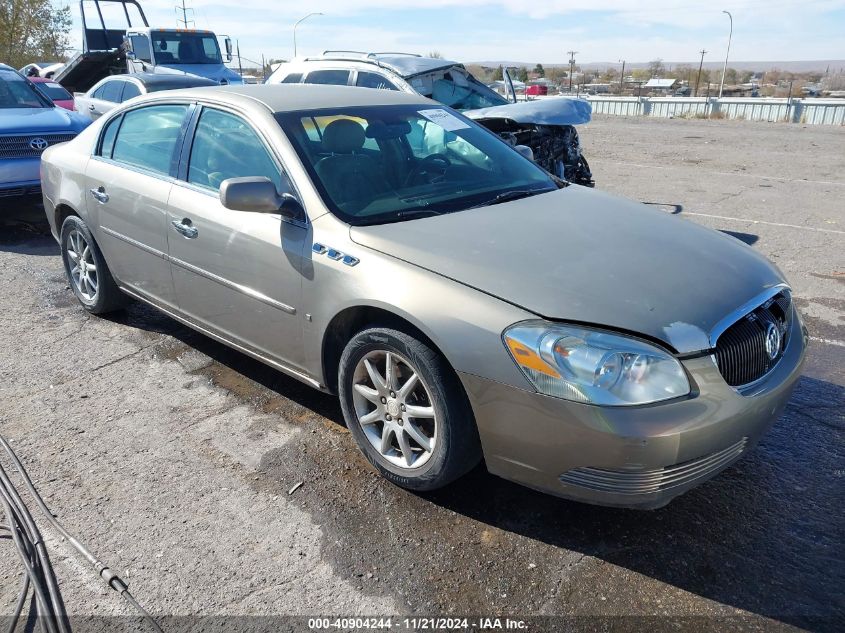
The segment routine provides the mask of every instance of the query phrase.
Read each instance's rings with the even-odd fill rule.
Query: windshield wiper
[[[492,198],[472,206],[466,208],[468,209],[473,209],[492,205],[528,197],[542,193],[547,193],[549,189],[531,189],[529,190],[513,190],[502,192]]]

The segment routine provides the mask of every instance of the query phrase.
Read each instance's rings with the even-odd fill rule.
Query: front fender
[[[510,324],[536,316],[524,310],[438,274],[393,257],[354,243],[348,238],[348,232],[335,231],[331,236],[319,230],[322,223],[318,221],[315,225],[315,241],[352,255],[360,261],[352,267],[309,249],[310,261],[306,258],[302,304],[305,315],[304,338],[305,361],[308,371],[325,385],[326,379],[322,365],[323,347],[329,325],[336,315],[352,307],[370,307],[386,311],[408,322],[428,337],[438,348],[456,371],[474,374],[522,388],[531,388],[510,357],[501,339],[502,333]],[[340,224],[336,219],[330,218],[331,222]]]

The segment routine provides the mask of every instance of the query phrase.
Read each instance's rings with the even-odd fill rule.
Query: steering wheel
[[[409,186],[416,180],[422,176],[427,175],[435,171],[441,172],[438,179],[430,178],[429,183],[436,182],[444,177],[446,171],[452,164],[449,158],[445,155],[441,153],[435,153],[427,156],[420,160],[411,170],[405,180],[404,186]]]

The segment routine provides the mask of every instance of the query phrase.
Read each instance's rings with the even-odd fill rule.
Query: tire
[[[338,380],[340,400],[347,425],[363,454],[383,476],[396,485],[415,491],[433,490],[445,486],[475,467],[481,459],[481,447],[471,407],[456,375],[442,355],[411,335],[394,329],[375,327],[360,332],[349,341],[340,359]],[[392,387],[386,382],[388,355],[395,370]],[[378,373],[378,379],[368,370],[367,363]],[[416,373],[417,381],[408,380]],[[384,441],[385,432],[388,436],[388,446]]]
[[[68,216],[61,226],[60,239],[61,255],[69,285],[84,309],[93,314],[103,314],[124,308],[131,300],[121,292],[113,278],[101,252],[85,222],[77,216]],[[81,256],[84,263],[84,270],[80,272],[77,262]]]

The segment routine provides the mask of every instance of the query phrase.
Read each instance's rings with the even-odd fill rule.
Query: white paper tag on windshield
[[[440,109],[428,109],[424,110],[420,110],[419,114],[438,125],[446,131],[453,131],[461,129],[468,129],[470,126],[456,117],[448,111]]]

